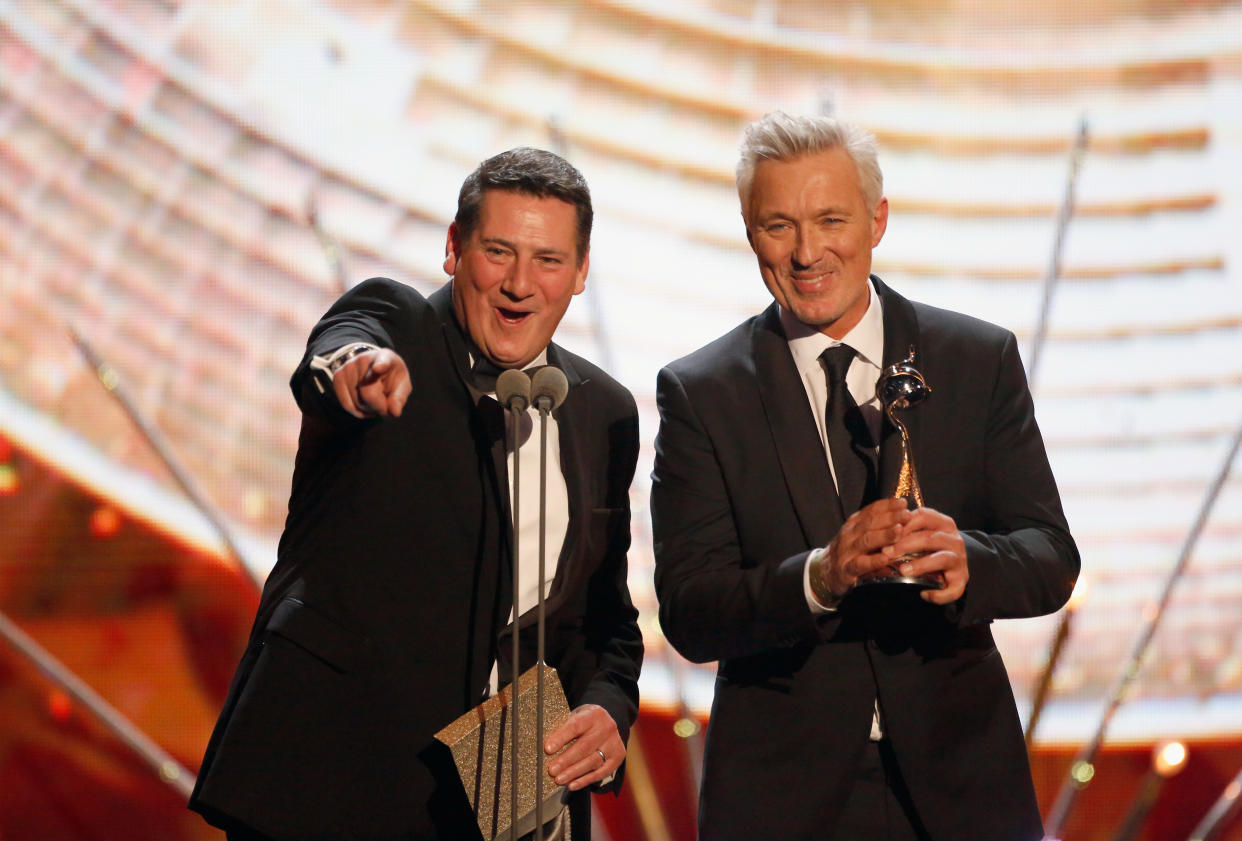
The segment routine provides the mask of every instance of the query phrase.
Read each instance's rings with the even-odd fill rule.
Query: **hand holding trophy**
[[[921,372],[914,366],[915,350],[911,347],[905,359],[889,366],[883,370],[877,383],[877,392],[887,417],[900,434],[901,448],[901,462],[894,497],[906,500],[908,507],[915,508],[923,506],[924,502],[914,463],[911,444],[906,424],[897,416],[896,412],[910,409],[927,399],[932,390],[927,384]],[[905,576],[899,571],[902,564],[924,553],[902,555],[895,559],[885,571],[857,580],[856,587],[883,585],[896,586],[918,590],[943,588],[943,581],[939,575]]]

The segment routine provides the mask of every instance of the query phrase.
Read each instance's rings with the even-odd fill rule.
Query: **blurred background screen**
[[[873,270],[906,296],[992,320],[1016,332],[1084,573],[1070,608],[1056,616],[994,625],[1028,732],[1041,806],[1077,799],[1060,832],[1065,839],[1242,839],[1237,810],[1242,764],[1242,478],[1233,471],[1242,406],[1242,3],[1219,0],[849,0],[76,0],[0,0],[0,840],[221,838],[182,805],[241,649],[284,521],[299,419],[287,383],[311,327],[343,289],[380,274],[429,292],[442,285],[445,236],[462,179],[486,156],[522,144],[566,155],[588,177],[597,210],[589,280],[559,329],[558,341],[610,370],[639,400],[643,447],[635,487],[630,579],[648,650],[625,795],[597,802],[599,839],[693,839],[698,766],[715,669],[686,663],[663,641],[656,616],[648,507],[657,369],[726,331],[770,302],[745,239],[732,176],[742,126],[769,110],[839,115],[876,133],[892,215]]]

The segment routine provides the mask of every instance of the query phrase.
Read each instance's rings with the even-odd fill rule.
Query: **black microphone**
[[[496,381],[496,399],[507,411],[525,412],[531,403],[532,389],[532,379],[524,371],[517,369],[507,369],[500,374]]]
[[[563,371],[553,366],[546,366],[536,371],[531,381],[532,403],[539,412],[549,412],[559,407],[565,399],[569,388],[567,379]]]

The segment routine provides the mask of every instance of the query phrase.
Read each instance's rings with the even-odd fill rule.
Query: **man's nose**
[[[532,267],[525,261],[516,259],[507,274],[501,287],[503,292],[512,299],[519,300],[526,298],[533,292],[534,277]]]
[[[799,270],[809,268],[817,262],[820,250],[816,238],[808,232],[800,230],[796,234],[795,246],[791,258],[794,270]]]

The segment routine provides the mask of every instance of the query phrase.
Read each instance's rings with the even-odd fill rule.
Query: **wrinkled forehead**
[[[477,236],[481,227],[510,226],[519,223],[524,216],[538,216],[545,224],[545,233],[550,237],[566,240],[578,263],[585,254],[580,253],[582,222],[578,206],[573,203],[549,192],[539,192],[516,188],[493,188],[484,190],[480,204],[478,223],[470,233]]]
[[[824,210],[836,207],[867,207],[869,203],[863,190],[857,165],[844,149],[834,148],[785,158],[765,158],[756,163],[746,205],[741,209],[748,222],[757,214],[773,209],[793,210],[798,209]]]

